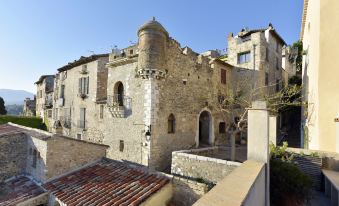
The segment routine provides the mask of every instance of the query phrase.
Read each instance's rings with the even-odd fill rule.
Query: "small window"
[[[265,85],[266,87],[269,83],[269,76],[268,72],[265,72]]]
[[[185,85],[187,84],[187,80],[185,78],[183,81],[184,86]]]
[[[83,78],[79,78],[79,89],[78,93],[81,95],[90,93],[89,92],[89,77],[81,77]]]
[[[279,42],[277,40],[276,47],[276,51],[279,52]]]
[[[238,54],[238,64],[241,64],[250,62],[251,57],[250,56],[250,55],[251,54],[249,50],[248,52],[246,52]]]
[[[119,151],[122,152],[124,151],[124,141],[122,140],[120,140],[119,147]]]
[[[170,114],[168,118],[168,133],[175,133],[175,116],[172,114]]]
[[[33,155],[33,149],[31,147],[29,150],[29,155]]]
[[[65,86],[66,85],[61,85],[60,90],[60,98],[64,98]]]
[[[226,84],[226,70],[225,69],[221,69],[221,84]]]
[[[77,134],[77,139],[81,140],[82,139],[82,135],[81,134]]]
[[[47,113],[48,118],[52,118],[52,110],[48,110]]]
[[[36,168],[37,160],[37,150],[34,149],[33,152],[33,158],[32,167],[35,168]]]
[[[133,55],[133,50],[128,51],[130,52],[130,55]]]
[[[99,113],[100,119],[103,119],[104,113],[104,105],[100,105],[100,112]]]
[[[220,134],[224,134],[226,130],[226,126],[225,122],[220,122],[219,125],[219,132]]]

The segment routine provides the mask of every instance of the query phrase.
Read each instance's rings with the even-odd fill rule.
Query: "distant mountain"
[[[23,90],[2,89],[1,89],[0,90],[0,97],[2,97],[4,99],[5,103],[5,105],[11,105],[15,104],[19,105],[23,105],[24,99],[28,97],[32,99],[34,96],[34,94]]]

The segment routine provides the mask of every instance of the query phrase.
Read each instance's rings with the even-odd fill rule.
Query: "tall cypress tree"
[[[5,103],[2,97],[0,97],[0,115],[6,115],[7,113],[7,111],[5,107]]]

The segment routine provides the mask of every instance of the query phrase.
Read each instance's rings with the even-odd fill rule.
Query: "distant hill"
[[[0,89],[0,97],[2,97],[4,99],[5,103],[5,105],[11,105],[15,104],[19,105],[23,105],[23,103],[24,99],[28,97],[32,99],[34,95],[34,94],[23,90],[19,90],[5,89]]]

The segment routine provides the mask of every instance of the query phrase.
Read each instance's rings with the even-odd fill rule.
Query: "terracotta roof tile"
[[[39,185],[38,185],[29,178],[25,176],[20,176],[0,184],[0,206],[4,206],[15,205],[19,203],[37,196],[45,192],[44,191]]]
[[[43,187],[51,192],[58,199],[69,206],[86,205],[96,205],[100,206],[107,205],[138,205],[144,201],[164,186],[169,183],[169,179],[166,177],[151,173],[143,169],[129,165],[125,163],[106,159],[102,159],[101,161],[82,169],[58,178],[46,183]]]

